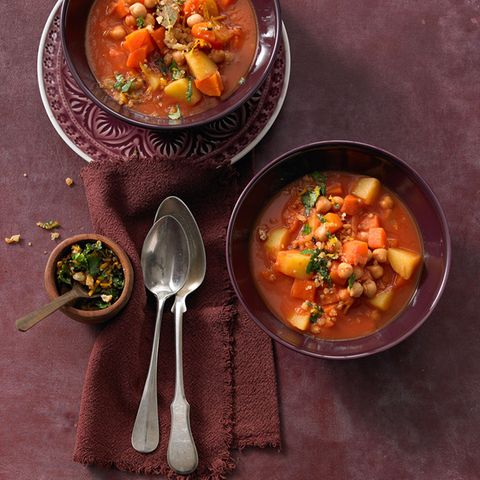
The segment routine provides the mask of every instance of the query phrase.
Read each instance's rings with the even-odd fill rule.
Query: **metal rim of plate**
[[[52,23],[63,0],[58,0],[49,15],[43,29],[39,45],[37,57],[37,78],[40,94],[44,108],[51,123],[62,140],[79,156],[87,162],[95,161],[73,142],[64,131],[54,115],[50,106],[45,88],[43,69],[43,65],[44,51],[46,39]],[[282,34],[283,46],[285,50],[285,69],[282,90],[280,94],[276,105],[269,119],[253,140],[239,152],[232,157],[231,163],[235,163],[252,150],[265,136],[270,129],[277,118],[283,106],[288,89],[291,69],[291,54],[289,41],[286,29],[282,21]]]

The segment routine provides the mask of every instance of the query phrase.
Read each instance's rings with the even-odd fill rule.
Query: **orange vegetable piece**
[[[309,280],[302,280],[296,278],[293,283],[291,289],[290,295],[295,298],[297,298],[312,302],[314,301],[316,291],[316,287],[314,282]]]
[[[323,217],[326,221],[325,225],[329,232],[333,233],[337,231],[342,228],[343,224],[341,218],[337,214],[330,212],[326,214]]]
[[[214,32],[213,27],[211,22],[201,22],[194,25],[191,30],[191,34],[196,38],[202,39],[208,42],[213,45],[216,41],[216,37]]]
[[[327,185],[327,191],[326,189],[327,197],[331,195],[334,196],[342,196],[343,194],[343,188],[341,184],[337,182]]]
[[[130,53],[127,59],[127,64],[126,62],[127,67],[132,68],[138,68],[140,64],[145,62],[146,61],[147,53],[147,46],[143,46]]]
[[[368,232],[368,246],[372,249],[381,248],[385,248],[387,245],[387,236],[385,230],[380,227],[375,228],[370,228]]]
[[[127,50],[132,53],[144,46],[147,54],[151,53],[155,48],[150,34],[146,28],[142,28],[134,31],[129,34],[125,37],[124,45]]]
[[[342,256],[345,262],[349,263],[353,265],[366,265],[368,258],[368,246],[367,242],[356,240],[346,241],[342,246]]]
[[[159,49],[162,50],[165,46],[164,40],[165,36],[165,31],[166,31],[164,27],[160,27],[155,30],[149,32],[152,38]]]
[[[217,2],[223,9],[227,8],[232,5],[237,1],[235,0],[217,0]]]
[[[363,205],[363,201],[358,197],[354,195],[349,194],[345,196],[343,206],[342,204],[341,212],[351,216],[356,215],[362,211]]]
[[[339,263],[337,262],[333,262],[330,271],[330,275],[332,282],[338,285],[342,285],[342,286],[346,284],[347,280],[346,278],[341,278],[338,274],[338,267]]]
[[[128,7],[127,6],[125,2],[125,0],[118,0],[113,10],[118,17],[122,18],[126,17],[129,13]]]
[[[369,216],[370,214],[364,217],[361,221],[358,226],[358,230],[365,231],[367,231],[372,228],[377,228],[381,226],[380,221],[380,219],[378,215],[372,214],[372,216]]]
[[[216,72],[209,76],[201,80],[197,79],[195,81],[195,85],[200,91],[206,95],[211,96],[221,96],[223,89],[223,83],[220,74],[217,69]]]

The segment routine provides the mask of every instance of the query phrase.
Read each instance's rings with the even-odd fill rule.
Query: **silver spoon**
[[[132,433],[131,442],[134,449],[140,452],[148,453],[156,449],[159,443],[159,429],[157,399],[157,363],[161,321],[164,304],[167,299],[178,292],[184,284],[189,270],[189,249],[187,239],[184,230],[178,221],[171,216],[164,216],[155,222],[146,237],[142,248],[141,261],[145,285],[157,298],[158,305],[153,344],[149,368],[146,381]]]
[[[175,393],[171,406],[171,428],[167,454],[167,460],[171,468],[180,474],[188,474],[195,470],[198,464],[198,456],[190,425],[190,406],[185,396],[183,377],[182,332],[183,314],[186,310],[186,299],[187,295],[197,289],[204,280],[206,268],[206,259],[204,245],[200,232],[193,216],[183,201],[176,197],[169,197],[162,202],[157,211],[156,218],[167,214],[173,216],[184,226],[188,241],[190,252],[190,269],[185,284],[177,294],[172,310],[175,315],[176,378]]]

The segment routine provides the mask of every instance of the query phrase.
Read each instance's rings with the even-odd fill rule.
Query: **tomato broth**
[[[96,0],[92,6],[87,24],[86,41],[87,57],[92,71],[100,86],[119,103],[144,114],[175,119],[200,113],[216,106],[242,85],[253,61],[257,45],[257,25],[254,10],[249,0],[187,0],[183,3],[175,0],[143,0],[136,2],[128,0]],[[176,20],[165,24],[165,8],[174,8]],[[197,17],[203,21],[189,28],[189,19]]]
[[[250,264],[256,286],[269,309],[286,324],[295,329],[326,339],[346,339],[360,337],[375,332],[396,317],[405,307],[416,289],[421,269],[422,243],[416,223],[403,202],[376,179],[340,172],[316,173],[293,182],[275,195],[259,216],[252,236],[250,250]]]

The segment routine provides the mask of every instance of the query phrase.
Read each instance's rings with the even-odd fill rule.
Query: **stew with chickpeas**
[[[87,25],[86,48],[90,66],[100,86],[119,103],[144,114],[176,120],[182,117],[200,113],[215,106],[243,84],[254,57],[257,41],[257,32],[255,15],[250,0],[96,0],[91,9]]]
[[[381,185],[379,179],[340,172],[315,172],[290,184],[275,196],[259,216],[251,244],[250,260],[253,274],[258,290],[273,313],[294,329],[326,339],[345,339],[363,336],[374,332],[391,320],[403,309],[416,289],[422,262],[422,243],[414,220],[401,200]]]

